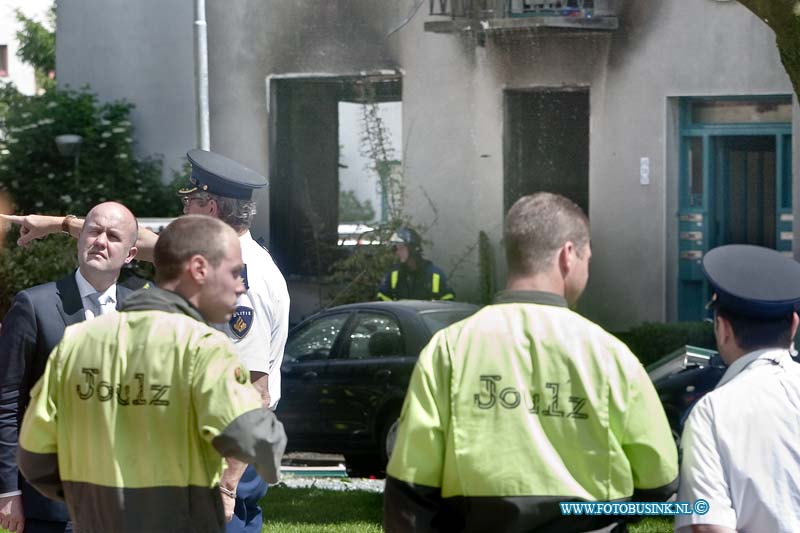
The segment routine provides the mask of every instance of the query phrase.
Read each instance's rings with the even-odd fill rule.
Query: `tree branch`
[[[776,36],[776,44],[779,50],[782,63],[792,83],[795,93],[800,95],[800,1],[796,0],[738,0],[740,4],[749,10],[758,17],[774,31]]]

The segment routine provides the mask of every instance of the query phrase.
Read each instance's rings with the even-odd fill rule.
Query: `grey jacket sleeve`
[[[232,422],[217,436],[212,440],[212,444],[223,457],[231,457],[240,461],[254,464],[257,472],[267,483],[277,483],[279,479],[280,465],[286,445],[287,439],[282,425],[273,412],[265,408],[259,408],[247,412],[239,416]]]
[[[27,366],[35,351],[36,335],[36,324],[32,302],[25,292],[21,292],[16,297],[9,311],[3,320],[3,325],[0,335],[0,493],[10,492],[18,489],[18,474],[16,457],[18,436],[19,412],[19,404],[26,402],[27,398],[21,397],[28,391],[22,384],[29,370]]]

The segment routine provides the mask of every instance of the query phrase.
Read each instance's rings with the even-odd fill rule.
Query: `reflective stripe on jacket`
[[[444,272],[429,261],[423,259],[418,269],[412,270],[403,264],[395,264],[384,278],[377,295],[378,299],[385,301],[407,299],[432,300],[452,300],[455,296],[454,292],[449,286]]]

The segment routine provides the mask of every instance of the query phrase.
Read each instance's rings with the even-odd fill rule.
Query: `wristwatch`
[[[62,221],[61,228],[62,233],[72,236],[69,230],[69,224],[70,220],[78,218],[75,215],[69,214],[64,217]]]

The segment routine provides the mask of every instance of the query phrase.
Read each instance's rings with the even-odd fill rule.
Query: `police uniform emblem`
[[[241,339],[245,337],[250,330],[253,323],[253,318],[254,316],[253,309],[245,306],[238,306],[232,315],[229,324],[231,331],[237,338]]]

